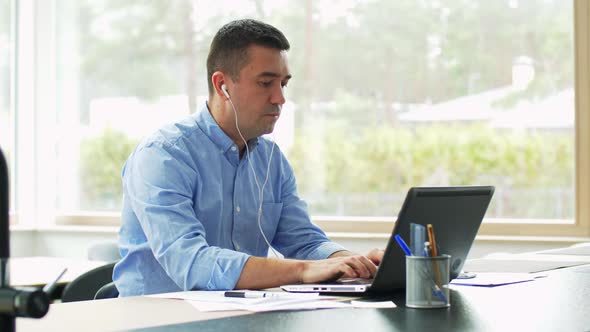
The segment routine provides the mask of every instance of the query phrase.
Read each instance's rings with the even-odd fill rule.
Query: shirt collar
[[[235,145],[233,141],[221,128],[217,123],[211,114],[207,102],[205,104],[199,113],[197,114],[196,121],[198,125],[201,129],[211,140],[215,144],[223,151],[225,152]],[[248,146],[251,151],[258,145],[258,138],[255,138],[248,141]]]

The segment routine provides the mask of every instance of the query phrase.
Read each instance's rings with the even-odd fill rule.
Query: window
[[[498,188],[487,216],[491,218],[572,220],[574,216],[574,84],[573,11],[571,2],[545,1],[416,1],[412,2],[370,1],[360,3],[332,21],[325,19],[314,21],[312,46],[314,50],[309,81],[314,87],[310,105],[296,114],[302,118],[297,124],[316,123],[297,127],[293,161],[299,175],[301,191],[309,198],[314,214],[353,216],[392,216],[397,213],[408,187],[418,185],[452,185],[493,184]]]
[[[182,1],[55,1],[55,95],[54,184],[55,207],[59,215],[115,215],[121,204],[120,170],[126,157],[141,138],[162,124],[199,110],[207,94],[205,62],[210,40],[218,27],[232,19],[250,17],[265,20],[281,29],[291,42],[290,65],[294,78],[288,87],[288,103],[276,131],[276,139],[290,159],[298,177],[300,195],[309,202],[311,214],[328,231],[388,232],[408,188],[421,185],[456,185],[493,184],[497,189],[483,229],[487,234],[562,235],[589,235],[587,212],[575,201],[588,196],[590,185],[585,174],[589,141],[583,129],[589,126],[581,110],[588,108],[587,91],[580,87],[588,81],[588,4],[582,1],[520,0],[490,1],[387,1],[383,0],[261,1]]]
[[[12,15],[12,2],[8,0],[0,0],[0,148],[3,152],[8,163],[9,168],[12,172],[12,160],[14,159],[13,146],[13,130],[12,96],[13,60]],[[10,195],[11,207],[13,211],[14,201],[14,194]],[[14,188],[13,182],[10,188]]]

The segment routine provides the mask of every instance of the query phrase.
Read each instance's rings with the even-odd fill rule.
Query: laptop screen
[[[398,234],[409,242],[410,236],[410,224],[414,223],[423,225],[432,224],[434,229],[438,254],[446,254],[451,256],[450,269],[450,279],[454,279],[460,273],[493,195],[494,187],[490,186],[468,186],[466,187],[415,187],[410,189],[402,206],[392,234],[387,245],[383,259],[378,268],[377,273],[372,283],[354,288],[349,285],[338,284],[294,285],[280,286],[284,290],[294,292],[363,292],[367,291],[377,293],[391,292],[405,288],[406,271],[405,254],[394,239],[394,235]]]
[[[391,237],[385,251],[385,255],[369,291],[388,291],[405,288],[405,255],[392,236],[399,233],[407,242],[410,238],[410,224],[415,223],[425,225],[432,224],[436,235],[438,252],[442,254],[447,254],[451,256],[450,269],[450,278],[454,279],[460,273],[493,195],[494,187],[490,186],[467,186],[463,187],[415,187],[410,189],[401,209]]]

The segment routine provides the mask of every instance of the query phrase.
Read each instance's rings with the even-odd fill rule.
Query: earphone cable
[[[273,132],[273,143],[270,156],[269,161],[267,166],[266,177],[261,187],[252,164],[250,156],[250,151],[247,142],[239,129],[237,111],[230,97],[228,100],[232,107],[234,114],[236,128],[240,137],[245,144],[246,152],[246,157],[250,168],[254,177],[255,182],[258,190],[259,205],[257,213],[257,222],[261,235],[277,259],[279,255],[271,245],[264,232],[261,225],[262,213],[263,198],[264,194],[264,189],[268,181],[270,172],[270,167],[276,144]]]

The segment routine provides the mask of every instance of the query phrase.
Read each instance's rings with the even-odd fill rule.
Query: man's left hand
[[[379,265],[384,255],[384,250],[378,249],[379,248],[374,248],[366,255],[364,255],[376,265]],[[350,256],[355,256],[359,254],[344,250],[343,251],[339,251],[332,254],[329,258],[341,257]]]
[[[383,258],[384,254],[384,250],[376,248],[375,248],[370,251],[369,252],[366,256],[368,258],[376,265],[379,265]]]

